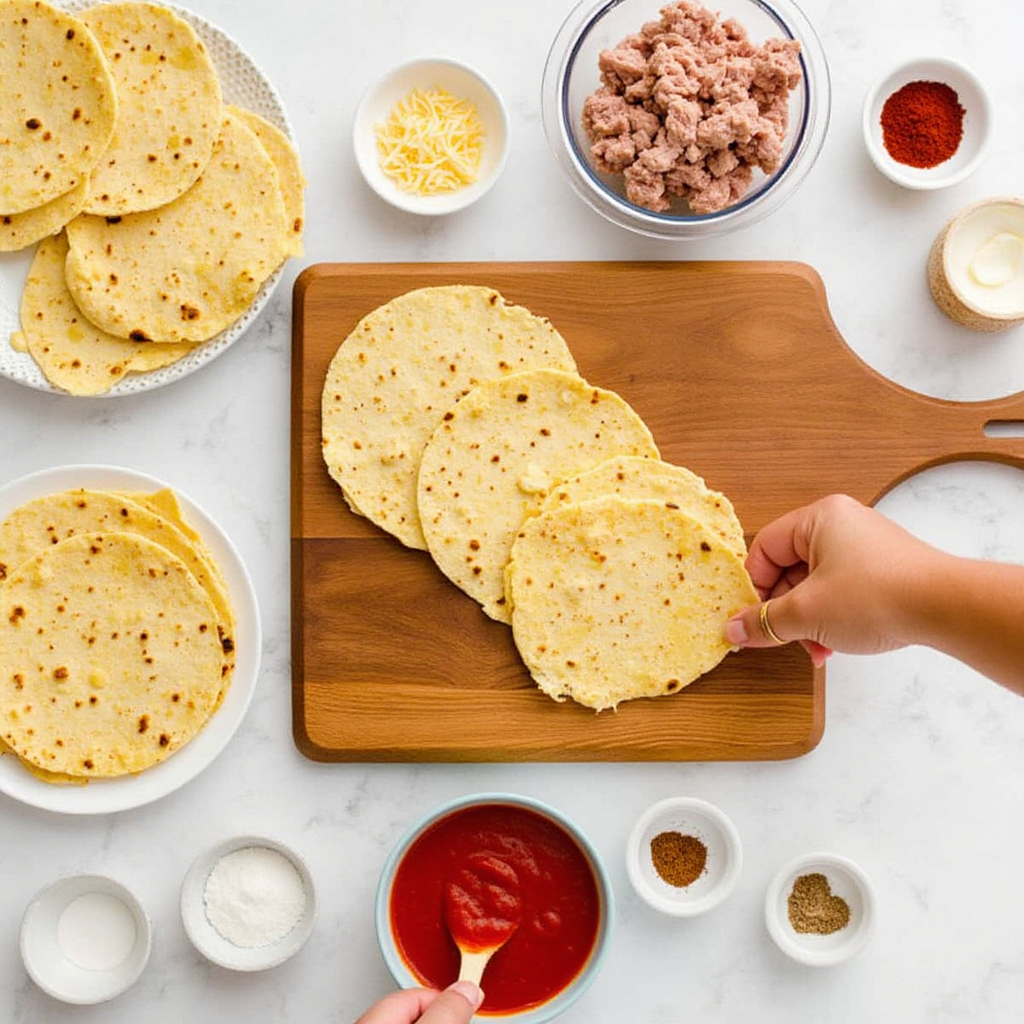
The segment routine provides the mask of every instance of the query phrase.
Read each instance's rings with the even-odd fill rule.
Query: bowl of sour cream
[[[147,965],[151,949],[151,925],[148,916],[135,896],[121,883],[107,876],[82,874],[61,878],[40,890],[26,908],[20,930],[20,950],[27,972],[40,988],[54,998],[70,1004],[85,1005],[101,1003],[118,996],[135,983]]]
[[[933,243],[928,260],[928,281],[935,302],[946,315],[961,325],[980,331],[998,331],[1024,323],[1024,199],[1011,196],[995,196],[973,203],[954,216],[946,225]]]

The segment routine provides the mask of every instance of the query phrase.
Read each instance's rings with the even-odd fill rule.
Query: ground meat
[[[584,102],[582,121],[598,171],[623,175],[628,199],[637,205],[659,212],[668,210],[677,195],[697,214],[712,213],[735,203],[750,186],[756,169],[770,175],[780,166],[788,124],[788,93],[800,83],[799,44],[794,40],[771,39],[759,46],[751,42],[744,27],[733,19],[721,20],[696,0],[679,0],[662,8],[660,20],[650,22],[598,57],[602,86]]]

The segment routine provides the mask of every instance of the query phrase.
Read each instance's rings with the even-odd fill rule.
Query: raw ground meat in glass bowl
[[[618,225],[654,237],[680,239],[705,237],[746,226],[768,215],[790,196],[812,167],[825,138],[830,110],[830,83],[824,53],[809,21],[790,0],[730,0],[712,10],[695,0],[602,0],[585,0],[566,19],[551,48],[544,74],[543,107],[545,130],[553,150],[575,191],[593,208]]]

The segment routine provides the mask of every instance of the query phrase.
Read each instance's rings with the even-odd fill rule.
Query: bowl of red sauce
[[[599,972],[609,940],[613,917],[612,887],[599,855],[578,827],[560,812],[532,798],[501,793],[469,795],[437,807],[406,832],[385,862],[377,889],[375,919],[378,942],[388,967],[399,986],[445,988],[457,979],[461,957],[449,927],[452,887],[486,863],[490,888],[505,886],[516,903],[517,927],[486,966],[481,983],[485,998],[477,1015],[528,1024],[540,1024],[562,1013],[584,993]],[[477,914],[471,926],[487,929],[487,921]],[[468,916],[474,916],[473,898],[465,908]]]

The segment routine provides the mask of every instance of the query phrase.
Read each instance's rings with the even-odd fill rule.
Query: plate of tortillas
[[[260,621],[254,588],[237,550],[211,517],[184,494],[145,474],[113,466],[81,465],[43,470],[0,487],[0,785],[0,792],[38,808],[73,814],[109,813],[149,803],[175,790],[205,769],[229,742],[244,717],[256,685],[261,651]]]
[[[0,375],[40,390],[79,395],[123,395],[151,389],[190,374],[237,342],[273,295],[286,260],[302,253],[305,181],[282,102],[275,89],[249,56],[226,34],[184,8],[136,1],[100,3],[78,0],[64,5],[7,0],[0,21],[0,79],[19,83],[0,113]]]

